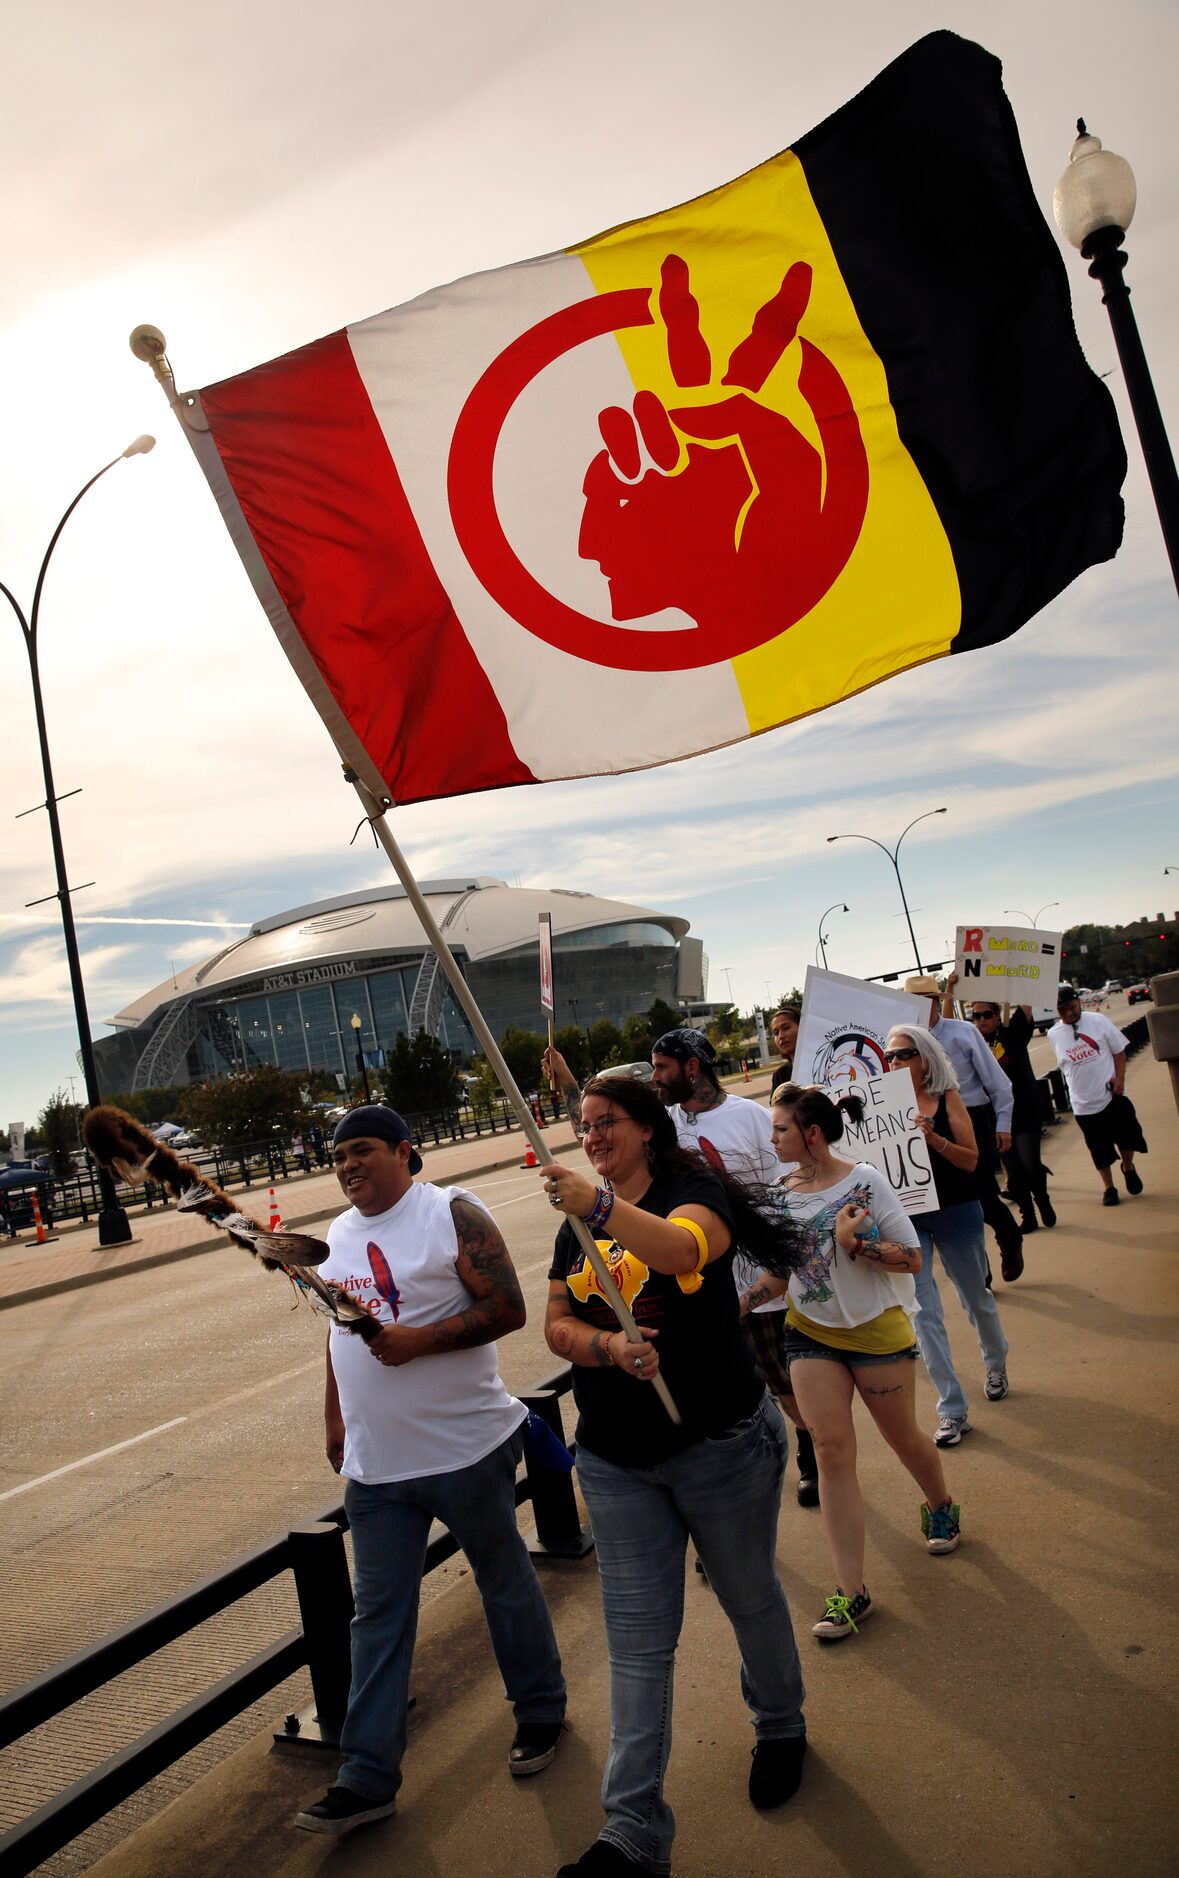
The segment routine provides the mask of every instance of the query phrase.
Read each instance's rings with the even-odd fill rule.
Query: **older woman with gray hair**
[[[914,1327],[922,1356],[939,1394],[934,1442],[940,1447],[956,1446],[971,1427],[966,1394],[953,1366],[932,1256],[935,1248],[977,1335],[985,1370],[986,1399],[1000,1401],[1008,1394],[1007,1343],[992,1293],[988,1287],[983,1214],[973,1179],[979,1156],[972,1123],[958,1090],[958,1077],[945,1051],[929,1031],[914,1025],[912,1030],[897,1028],[890,1033],[886,1053],[890,1067],[908,1067],[916,1095],[916,1121],[927,1142],[937,1190],[938,1208],[910,1217],[920,1239],[922,1262],[915,1276],[919,1313]]]

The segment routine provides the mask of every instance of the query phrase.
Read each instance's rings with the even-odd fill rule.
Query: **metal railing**
[[[48,1801],[0,1837],[0,1867],[6,1878],[22,1878],[170,1765],[304,1666],[310,1671],[316,1728],[311,1735],[290,1715],[284,1731],[288,1738],[336,1743],[349,1691],[349,1627],[354,1612],[343,1536],[348,1526],[343,1504],[336,1504],[284,1536],[256,1549],[0,1699],[0,1749],[8,1746],[286,1571],[293,1573],[302,1623]],[[536,1531],[529,1547],[534,1556],[581,1557],[590,1549],[568,1472],[545,1466],[526,1448],[523,1471],[514,1488],[517,1506],[531,1501]],[[572,1388],[572,1369],[566,1366],[517,1396],[564,1441],[558,1399]],[[460,1550],[454,1536],[445,1530],[428,1544],[425,1570],[433,1570]]]

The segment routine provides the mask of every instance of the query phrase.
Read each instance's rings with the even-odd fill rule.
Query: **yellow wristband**
[[[670,1216],[668,1222],[686,1229],[695,1240],[698,1248],[697,1264],[694,1272],[685,1274],[677,1274],[676,1281],[684,1295],[690,1295],[702,1287],[702,1273],[709,1257],[709,1247],[706,1233],[699,1223],[685,1216]]]

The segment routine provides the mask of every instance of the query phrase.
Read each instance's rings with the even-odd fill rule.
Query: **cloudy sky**
[[[1135,165],[1139,196],[1128,278],[1165,416],[1179,421],[1179,194],[1172,127],[1179,16],[1167,0],[924,5],[841,0],[805,10],[773,0],[604,0],[578,10],[536,0],[439,0],[427,10],[391,0],[215,0],[161,8],[133,0],[48,0],[7,13],[0,35],[7,84],[0,134],[6,181],[0,336],[3,431],[0,578],[28,604],[42,551],[63,508],[87,477],[141,430],[160,437],[154,454],[119,464],[78,510],[56,554],[42,606],[42,671],[59,794],[71,880],[96,882],[76,900],[92,1027],[259,916],[390,878],[370,845],[348,846],[357,813],[326,736],[258,608],[187,446],[126,336],[142,320],[161,325],[182,387],[207,384],[462,274],[545,252],[705,190],[762,160],[828,115],[916,37],[943,25],[980,40],[1001,57],[1033,184],[1047,216],[1077,115]],[[474,870],[527,884],[584,887],[688,915],[712,962],[712,991],[750,1005],[802,978],[824,907],[846,900],[828,924],[832,967],[864,975],[906,963],[907,945],[888,862],[863,842],[827,846],[827,834],[853,829],[890,842],[913,815],[947,806],[905,842],[905,875],[924,954],[941,958],[956,923],[1060,901],[1042,923],[1151,915],[1176,903],[1178,759],[1173,723],[1179,614],[1099,292],[1069,250],[1078,332],[1088,359],[1110,382],[1130,448],[1126,542],[1116,562],[1088,573],[1009,643],[908,674],[810,722],[656,772],[421,806],[398,814],[395,829],[419,878]],[[76,1068],[72,1010],[56,905],[23,911],[54,886],[45,815],[12,819],[44,797],[27,675],[16,619],[4,620],[0,785],[9,818],[0,853],[0,1122],[30,1118]],[[1005,264],[979,229],[979,275]]]

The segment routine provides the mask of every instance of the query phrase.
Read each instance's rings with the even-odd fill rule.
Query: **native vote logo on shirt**
[[[380,1297],[389,1305],[394,1323],[399,1320],[400,1293],[392,1274],[391,1269],[380,1247],[373,1242],[368,1242],[367,1255],[375,1289]]]
[[[598,1240],[596,1244],[609,1266],[611,1279],[629,1309],[645,1286],[649,1273],[646,1265],[613,1241],[609,1242]],[[567,1279],[568,1288],[581,1303],[587,1304],[593,1296],[603,1298],[607,1295],[595,1271],[582,1257],[578,1267],[570,1272]]]

